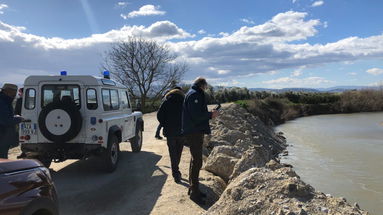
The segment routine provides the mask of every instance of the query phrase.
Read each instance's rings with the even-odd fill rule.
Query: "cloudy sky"
[[[209,82],[215,85],[277,88],[292,87],[322,87],[360,85],[374,85],[383,83],[383,1],[379,0],[249,0],[195,0],[191,1],[169,0],[132,0],[128,1],[82,0],[73,1],[51,0],[0,0],[0,83],[13,82],[21,85],[27,75],[56,75],[62,70],[67,70],[69,74],[80,74],[99,75],[104,53],[110,48],[111,43],[123,40],[130,36],[139,36],[167,43],[180,59],[189,62],[190,70],[185,74],[184,81],[189,82],[198,76],[205,76]]]

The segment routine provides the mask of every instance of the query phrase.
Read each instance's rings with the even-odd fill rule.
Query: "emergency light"
[[[67,75],[67,71],[61,71],[60,74],[62,76],[66,76]]]
[[[106,70],[103,72],[104,79],[105,78],[106,79],[110,79],[110,72]]]

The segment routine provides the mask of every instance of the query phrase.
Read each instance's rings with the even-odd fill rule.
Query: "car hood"
[[[16,160],[0,159],[0,174],[2,173],[6,173],[23,170],[39,167],[40,167],[44,166],[39,162],[35,160],[27,159],[20,160]]]

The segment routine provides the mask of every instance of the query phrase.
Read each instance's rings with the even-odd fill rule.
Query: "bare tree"
[[[178,63],[175,61],[177,56],[171,52],[168,46],[152,40],[148,40],[141,38],[130,37],[127,41],[117,43],[112,46],[111,50],[106,53],[105,63],[104,67],[110,71],[114,78],[126,86],[133,97],[141,99],[142,108],[145,108],[146,99],[150,97],[160,98],[166,89],[170,88],[179,83],[182,77],[188,68],[186,63]]]

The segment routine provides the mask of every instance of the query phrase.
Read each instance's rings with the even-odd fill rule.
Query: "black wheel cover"
[[[81,129],[82,125],[82,117],[80,111],[79,111],[77,106],[73,103],[64,103],[60,101],[58,102],[53,102],[44,107],[40,113],[39,116],[38,122],[39,128],[44,137],[51,141],[59,143],[63,143],[68,141],[76,137],[79,133]],[[65,111],[69,116],[71,121],[70,127],[67,132],[61,135],[57,135],[53,134],[47,129],[45,121],[47,116],[51,111],[55,110],[58,109]]]

